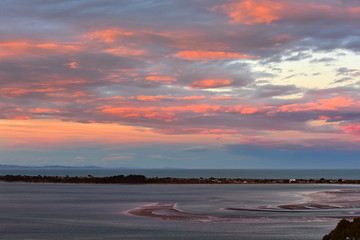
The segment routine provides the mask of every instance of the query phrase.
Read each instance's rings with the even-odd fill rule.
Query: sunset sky
[[[170,167],[183,168],[360,168],[360,2],[356,0],[170,0],[3,0],[0,4],[0,164],[35,165],[68,165],[73,166],[94,165],[106,167],[154,168]]]

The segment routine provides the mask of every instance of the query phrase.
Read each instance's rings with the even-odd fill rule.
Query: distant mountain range
[[[0,163],[0,170],[4,170],[25,169],[102,169],[102,167],[94,166],[63,166],[59,165],[43,166],[28,166],[10,165],[1,165]]]

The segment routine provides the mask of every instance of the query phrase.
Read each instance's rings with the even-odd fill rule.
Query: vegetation
[[[37,182],[60,183],[89,183],[108,184],[125,183],[123,184],[136,183],[146,183],[146,177],[142,175],[127,175],[129,176],[120,175],[108,177],[94,177],[90,175],[86,177],[73,177],[65,176],[67,177],[51,176],[42,176],[40,175],[36,176],[8,175],[0,176],[0,181],[13,182]]]
[[[322,240],[360,240],[360,217],[356,217],[358,218],[354,218],[352,222],[345,219],[343,219],[337,224],[336,228],[329,233],[329,234],[324,236]]]
[[[61,183],[88,183],[111,184],[127,184],[131,183],[140,184],[208,184],[311,184],[315,183],[326,184],[360,184],[360,180],[324,179],[325,178],[317,179],[255,179],[233,178],[216,178],[212,177],[208,178],[183,178],[161,177],[152,177],[148,178],[142,175],[129,175],[127,176],[121,175],[105,177],[96,177],[89,175],[85,177],[55,176],[40,176],[42,175],[35,176],[13,175],[7,175],[3,176],[0,176],[0,181],[13,182],[38,182]]]

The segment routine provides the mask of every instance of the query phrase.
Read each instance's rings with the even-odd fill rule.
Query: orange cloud
[[[159,111],[159,109],[155,107],[142,107],[136,108],[126,107],[122,107],[114,108],[109,106],[105,106],[104,108],[103,106],[101,112],[108,114],[109,114],[123,118],[138,119],[153,119],[162,121],[167,122],[171,122],[175,120],[176,120],[175,115],[174,113],[170,112],[163,111]]]
[[[319,99],[314,102],[312,102],[301,104],[294,104],[286,105],[279,107],[279,111],[287,112],[308,111],[318,110],[325,111],[332,111],[342,107],[347,107],[351,106],[355,103],[354,100],[348,97],[340,96],[338,96],[338,97],[326,99]]]
[[[10,88],[2,88],[1,90],[0,88],[1,95],[6,98],[9,97],[14,97],[23,95],[31,91],[27,89]]]
[[[77,84],[83,84],[88,82],[84,79],[58,79],[61,78],[61,75],[59,75],[54,74],[48,78],[52,78],[51,85],[60,85]]]
[[[31,114],[25,112],[23,108],[20,108],[13,105],[9,105],[1,104],[1,102],[0,101],[0,106],[1,108],[6,107],[7,109],[6,111],[2,111],[1,114],[2,118],[5,119],[22,120],[31,118]]]
[[[134,144],[150,142],[153,143],[209,143],[218,143],[216,129],[213,134],[215,136],[197,134],[189,136],[187,135],[178,135],[170,137],[159,131],[155,132],[150,128],[129,126],[111,123],[104,124],[102,123],[91,123],[87,124],[75,122],[65,122],[57,120],[40,119],[32,120],[16,120],[0,119],[0,130],[1,134],[0,139],[1,144],[0,149],[39,149],[43,150],[45,149],[67,147],[71,148],[85,146],[99,146],[103,145],[108,146],[122,144]],[[222,137],[226,142],[226,133]],[[221,134],[221,128],[217,134]]]
[[[240,111],[241,114],[245,114],[245,115],[249,114],[253,114],[259,111],[259,109],[254,107],[243,107]]]
[[[352,18],[359,19],[360,7],[354,7],[346,8],[342,3],[336,3],[332,5],[320,4],[315,1],[312,3],[304,1],[292,1],[282,2],[274,0],[228,0],[228,3],[210,8],[210,11],[219,11],[226,14],[230,19],[229,24],[253,24],[262,23],[269,24],[281,18],[293,19],[295,18],[306,19],[308,15],[324,14],[336,16],[344,16]]]
[[[169,128],[163,128],[156,131],[164,134],[173,135],[193,135],[191,136],[198,135],[223,135],[234,134],[238,134],[238,132],[237,130],[227,129],[213,129],[193,128],[173,128],[175,129]]]
[[[104,113],[128,119],[152,119],[167,122],[172,122],[178,120],[176,114],[180,112],[187,112],[202,113],[219,111],[221,106],[205,105],[186,105],[184,106],[157,107],[115,107],[107,106],[99,107],[100,111]]]
[[[179,112],[193,112],[198,113],[213,112],[220,111],[222,107],[218,105],[215,105],[204,104],[200,105],[193,105],[177,106],[173,106],[162,108],[164,110],[172,112],[174,111]]]
[[[92,39],[98,39],[101,41],[108,43],[112,43],[116,41],[120,36],[130,36],[134,35],[134,32],[127,31],[115,28],[111,28],[113,29],[108,29],[96,31],[83,35],[87,38]]]
[[[145,78],[150,81],[160,82],[168,84],[172,83],[176,81],[177,81],[177,79],[172,77],[164,76],[149,76]]]
[[[215,88],[227,86],[231,85],[233,82],[232,80],[226,79],[209,79],[205,80],[201,80],[192,82],[192,83],[189,87],[189,88],[196,89],[213,88]]]
[[[166,99],[164,100],[169,99],[170,99],[169,97],[165,96],[137,96],[136,99],[140,101],[160,101]]]
[[[16,120],[27,120],[31,119],[31,115],[24,115],[10,116],[6,116],[5,114],[5,118],[7,119]]]
[[[153,101],[171,100],[188,100],[192,101],[197,100],[201,100],[207,98],[204,96],[190,96],[180,97],[162,96],[137,96],[136,99],[140,101],[148,101],[155,102]]]
[[[123,55],[132,56],[141,56],[148,55],[148,52],[144,50],[122,46],[120,47],[109,49],[103,51],[111,54],[123,56]]]
[[[186,96],[184,97],[179,97],[176,99],[187,100],[201,100],[207,98],[204,96]]]
[[[72,69],[78,69],[79,67],[78,63],[76,62],[71,62],[64,65],[67,66]]]
[[[61,92],[50,92],[45,94],[50,97],[61,98],[71,98],[88,97],[94,97],[94,95],[88,94],[84,92],[80,91],[68,92],[63,91]],[[77,101],[79,100],[81,99],[77,99]]]
[[[40,92],[48,93],[62,91],[66,90],[63,88],[52,88],[34,89],[15,88],[2,88],[1,90],[0,88],[0,92],[3,97],[8,98],[21,96],[29,93]]]
[[[244,59],[259,58],[259,56],[255,56],[243,55],[236,53],[232,52],[214,51],[204,51],[199,50],[195,51],[181,51],[174,55],[175,57],[188,60],[202,61],[211,60],[218,60],[237,59]]]
[[[239,132],[237,130],[233,130],[229,129],[228,130],[224,129],[211,129],[207,130],[203,130],[198,133],[199,134],[235,134]]]
[[[262,110],[264,108],[260,107],[253,107],[241,105],[236,105],[232,106],[224,106],[222,107],[222,111],[228,113],[238,113],[242,114],[247,115],[253,114]]]
[[[101,98],[97,98],[97,100],[113,100],[117,102],[123,102],[127,101],[127,98],[126,97],[118,96],[112,96],[114,97]]]
[[[27,42],[7,42],[5,43],[0,43],[0,57],[4,57],[20,55],[23,57],[25,53],[26,54],[34,55],[38,55],[40,53],[37,51],[48,51],[48,53],[53,53],[78,51],[82,49],[81,47],[75,44],[71,44],[61,43],[63,44],[55,43],[45,43],[39,44]]]
[[[41,114],[50,113],[63,113],[65,112],[58,109],[46,108],[36,108],[34,109],[29,109],[28,112],[31,113]]]
[[[246,0],[244,1],[232,1],[219,7],[214,8],[213,10],[219,9],[227,15],[231,19],[228,23],[235,24],[240,23],[244,24],[263,23],[270,23],[275,20],[279,18],[278,13],[285,7],[280,3],[275,1],[263,0]]]
[[[178,120],[177,115],[183,113],[194,113],[201,114],[201,116],[205,116],[214,115],[221,113],[233,113],[242,114],[246,115],[253,114],[261,110],[261,108],[251,107],[239,105],[233,106],[210,105],[208,104],[198,104],[196,105],[183,105],[163,107],[120,107],[104,106],[96,108],[102,113],[113,115],[121,118],[130,119],[140,119],[142,118],[158,120],[168,122],[172,122]],[[145,100],[150,101],[157,101],[157,98],[145,98]]]

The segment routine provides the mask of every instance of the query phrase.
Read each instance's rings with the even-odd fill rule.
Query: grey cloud
[[[303,91],[303,89],[300,89],[298,88],[294,85],[264,85],[266,86],[261,86],[256,88],[254,95],[255,98],[265,98],[277,96],[281,96],[299,93]]]
[[[86,69],[104,70],[119,69],[132,69],[138,67],[139,67],[144,64],[140,61],[134,59],[118,56],[112,54],[104,53],[82,53],[78,55],[77,54],[76,59],[79,60],[79,64]]]
[[[346,82],[351,80],[353,79],[349,77],[345,77],[340,79],[339,79],[333,82],[334,83],[341,83]]]
[[[349,75],[353,77],[355,77],[360,76],[360,70],[358,69],[351,69],[344,67],[340,67],[342,68],[337,69],[337,74],[338,76],[342,75],[345,76],[349,76]]]
[[[286,58],[285,61],[298,61],[303,59],[310,58],[311,56],[310,54],[301,52],[298,52],[296,55]]]
[[[335,61],[336,59],[328,57],[323,57],[325,58],[314,59],[310,60],[310,63],[315,63],[324,62],[326,63]]]
[[[294,74],[286,76],[284,79],[288,79],[293,78],[299,76],[307,76],[307,74],[303,73],[299,73],[301,74]]]

